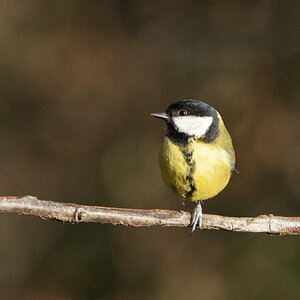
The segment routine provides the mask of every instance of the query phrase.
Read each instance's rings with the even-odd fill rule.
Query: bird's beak
[[[169,119],[169,116],[164,112],[160,112],[156,113],[151,113],[150,115],[157,118],[167,120]]]

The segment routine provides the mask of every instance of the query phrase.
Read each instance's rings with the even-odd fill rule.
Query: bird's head
[[[181,100],[170,105],[165,112],[153,113],[150,115],[162,119],[167,123],[167,136],[174,142],[181,144],[187,142],[189,138],[194,138],[209,143],[215,140],[219,132],[219,114],[214,108],[203,102],[195,100]]]

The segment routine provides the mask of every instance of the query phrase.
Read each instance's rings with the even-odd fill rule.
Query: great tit
[[[192,215],[191,222],[193,232],[197,226],[202,227],[202,210],[201,201],[209,199],[215,196],[226,187],[233,172],[237,172],[235,169],[235,155],[231,138],[227,130],[219,113],[211,106],[203,102],[195,100],[184,100],[173,103],[169,106],[165,112],[153,113],[150,115],[164,120],[167,126],[167,131],[160,148],[158,157],[162,178],[165,184],[170,187],[180,196],[183,201],[188,200],[193,201],[197,203]]]

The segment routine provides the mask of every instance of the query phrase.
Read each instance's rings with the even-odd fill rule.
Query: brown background
[[[150,112],[164,110],[171,102],[192,97],[207,102],[219,110],[233,138],[240,174],[233,177],[226,190],[213,200],[205,203],[204,212],[236,216],[250,216],[269,213],[287,216],[300,216],[299,70],[300,66],[299,19],[299,1],[121,1],[54,1],[0,1],[0,195],[16,195],[31,194],[43,199],[93,205],[139,208],[159,208],[192,210],[192,206],[182,207],[180,201],[162,184],[156,156],[163,134],[163,125],[149,116]],[[41,220],[31,217],[0,214],[0,299],[270,299],[298,299],[300,295],[300,241],[298,237],[276,237],[260,234],[243,234],[218,231],[200,231],[190,237],[188,228],[129,228],[118,226],[90,224],[70,225]]]

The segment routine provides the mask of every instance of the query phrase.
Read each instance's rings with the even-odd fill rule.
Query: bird
[[[158,155],[158,160],[163,182],[178,194],[184,204],[186,200],[196,202],[196,205],[192,214],[191,220],[192,232],[199,226],[200,230],[202,227],[202,207],[201,202],[214,197],[222,191],[227,185],[233,173],[239,173],[235,168],[235,154],[231,138],[218,111],[211,106],[201,101],[189,99],[187,100],[182,100],[172,103],[164,112],[152,113],[149,115],[163,120],[166,124],[166,133],[163,139]]]

